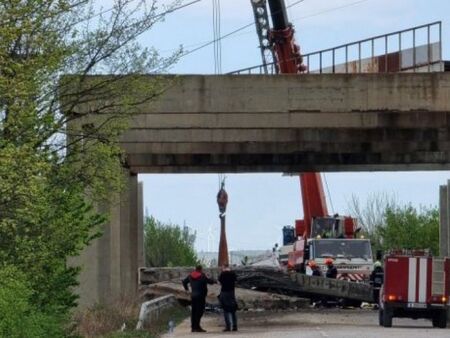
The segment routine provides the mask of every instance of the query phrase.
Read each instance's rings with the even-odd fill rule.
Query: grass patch
[[[168,331],[168,323],[172,320],[177,325],[190,315],[188,309],[178,304],[161,312],[158,319],[154,320],[146,330],[138,331],[134,330],[138,320],[140,303],[122,302],[110,305],[98,305],[91,308],[80,313],[75,316],[76,328],[76,334],[82,337],[91,338],[95,337],[112,338],[155,338]],[[125,330],[121,333],[120,328],[125,324]]]

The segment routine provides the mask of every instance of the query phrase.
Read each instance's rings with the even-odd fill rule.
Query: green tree
[[[389,208],[385,211],[385,224],[377,228],[377,233],[382,240],[382,246],[383,250],[400,248],[409,249],[430,249],[433,255],[439,255],[439,212],[438,208],[422,208],[418,210],[409,205],[401,207]]]
[[[364,233],[371,239],[372,249],[385,251],[391,249],[430,249],[434,255],[439,255],[439,210],[435,207],[422,207],[418,209],[408,205],[401,205],[395,197],[384,194],[373,194],[368,197],[365,205],[361,206],[360,200],[353,195],[349,208],[351,215],[357,218],[359,223],[362,226]]]
[[[31,302],[31,294],[28,283],[26,281],[26,275],[12,266],[0,268],[0,337],[16,338],[29,337],[37,338],[54,337],[62,337],[64,333],[59,323],[60,318],[53,313],[48,314],[44,312]]]
[[[0,267],[13,266],[22,273],[29,289],[31,306],[44,313],[52,313],[58,319],[75,305],[76,297],[70,289],[76,284],[78,268],[67,266],[67,258],[76,255],[97,235],[107,216],[96,213],[95,205],[105,202],[121,189],[124,159],[118,144],[120,135],[138,105],[156,98],[170,84],[157,77],[141,77],[142,73],[161,73],[178,59],[181,49],[168,58],[161,58],[154,49],[140,47],[136,40],[141,34],[163,19],[166,13],[175,10],[180,1],[176,1],[160,6],[157,1],[115,0],[110,10],[96,9],[95,2],[88,0],[45,0],[41,1],[12,0],[0,1]],[[112,74],[116,76],[99,76],[103,74]]]
[[[152,217],[146,217],[144,226],[145,240],[145,252],[146,262],[148,266],[157,267],[184,266],[192,266],[197,264],[198,260],[194,248],[196,234],[191,232],[188,227],[182,227],[172,224],[165,224]]]

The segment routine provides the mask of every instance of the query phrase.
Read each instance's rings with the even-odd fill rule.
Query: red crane
[[[273,45],[274,49],[277,68],[281,74],[296,74],[304,72],[306,68],[303,63],[299,45],[296,44],[294,36],[294,28],[288,21],[284,0],[268,0],[272,21],[272,27],[270,31],[270,40]],[[313,217],[324,217],[328,215],[327,207],[320,173],[309,172],[300,174],[300,182],[303,205],[303,210],[304,220],[296,220],[295,229],[296,235],[308,238],[311,233],[311,221]]]
[[[308,272],[306,263],[313,260],[323,267],[327,257],[335,258],[338,269],[338,278],[342,279],[360,281],[368,279],[370,273],[373,269],[373,264],[370,241],[362,238],[356,239],[356,220],[349,216],[329,215],[320,173],[308,172],[299,174],[303,208],[304,219],[295,221],[295,230],[288,227],[283,228],[283,246],[280,253],[280,263],[296,270]],[[307,69],[303,64],[300,48],[296,43],[294,37],[294,28],[288,21],[284,0],[268,0],[273,27],[269,27],[268,41],[272,49],[277,71],[282,74],[298,74],[303,72]],[[252,0],[254,6],[266,6],[266,0]],[[285,236],[285,230],[294,232],[293,236]],[[258,32],[267,30],[267,27],[257,28]],[[257,24],[268,20],[267,13],[265,20],[257,20]],[[264,11],[254,9],[255,15]],[[265,41],[261,36],[259,41]]]

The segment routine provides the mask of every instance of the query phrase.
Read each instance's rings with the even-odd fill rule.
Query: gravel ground
[[[450,337],[450,329],[438,329],[432,328],[431,322],[426,320],[417,320],[398,318],[394,318],[392,328],[383,328],[378,325],[378,312],[370,309],[303,309],[296,312],[244,312],[238,313],[239,331],[222,333],[223,325],[222,315],[212,314],[205,315],[202,320],[202,326],[209,332],[203,333],[190,333],[190,319],[186,320],[178,326],[172,334],[168,334],[163,337],[199,337],[203,336],[212,337],[221,337],[228,336],[249,338],[254,337],[260,338],[279,337],[324,338],[322,337],[345,338],[353,337],[362,338],[378,338],[382,337],[397,338],[421,338],[428,337],[439,338]]]

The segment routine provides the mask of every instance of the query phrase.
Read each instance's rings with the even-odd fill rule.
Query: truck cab
[[[334,258],[334,264],[338,271],[337,279],[347,280],[357,282],[364,282],[368,281],[374,264],[370,242],[368,239],[360,238],[355,238],[358,233],[356,220],[350,217],[334,215],[335,216],[318,217],[314,217],[311,222],[311,228],[307,230],[302,229],[302,224],[296,224],[296,234],[305,234],[297,237],[296,241],[292,244],[292,248],[288,255],[288,267],[311,274],[312,273],[307,264],[309,260],[314,260],[319,266],[323,272],[326,270],[325,258]]]
[[[348,280],[358,282],[367,281],[373,269],[373,260],[371,246],[369,240],[365,239],[325,238],[327,239],[311,239],[308,241],[309,251],[309,259],[315,261],[324,272],[326,270],[325,259],[330,257],[334,259],[334,264],[338,271],[338,279]],[[309,274],[309,267],[306,267],[306,273]]]

